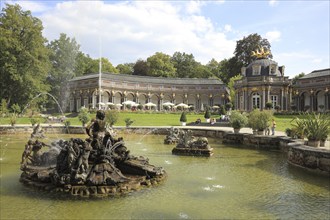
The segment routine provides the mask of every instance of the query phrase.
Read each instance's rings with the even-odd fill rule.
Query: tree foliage
[[[0,99],[6,99],[9,107],[14,103],[18,103],[22,106],[27,104],[33,97],[42,92],[46,92],[49,90],[49,86],[45,82],[50,67],[49,56],[49,52],[45,45],[47,40],[42,35],[43,27],[41,21],[37,18],[32,16],[30,11],[23,11],[19,5],[12,5],[6,4],[0,15],[0,67],[1,81]]]
[[[232,77],[239,75],[240,75],[240,69],[242,68],[243,64],[244,63],[242,63],[235,58],[237,57],[233,57],[229,59],[230,60],[225,59],[221,61],[219,65],[220,65],[219,70],[220,68],[220,74],[219,78],[227,85]]]
[[[120,64],[116,66],[116,68],[119,72],[121,74],[125,74],[132,75],[134,71],[134,65],[136,64],[132,63],[123,63],[125,64]]]
[[[242,62],[244,66],[245,66],[251,63],[254,59],[252,55],[252,51],[254,51],[262,47],[270,51],[271,46],[268,40],[267,39],[263,39],[259,34],[255,33],[253,34],[248,35],[250,36],[245,37],[241,40],[237,41],[237,42],[234,54],[238,62]],[[268,57],[268,58],[272,58],[272,57],[271,53]]]
[[[154,55],[150,56],[147,60],[148,72],[147,72],[149,76],[160,77],[174,77],[175,75],[176,70],[174,66],[171,61],[171,57],[168,55],[160,52],[156,52]]]
[[[146,61],[145,61],[141,59],[139,59],[139,61],[138,59],[133,67],[133,75],[135,75],[146,76],[148,73],[149,68]]]
[[[175,52],[171,58],[171,62],[172,62],[176,70],[176,77],[181,78],[189,78],[194,77],[194,70],[197,66],[198,64],[193,55],[182,52],[184,53],[179,52]]]

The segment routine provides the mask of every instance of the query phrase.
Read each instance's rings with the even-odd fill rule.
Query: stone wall
[[[289,143],[288,160],[289,163],[295,166],[303,168],[307,170],[323,174],[330,176],[330,154],[329,150],[318,148],[306,146],[302,144],[294,142],[293,143]]]

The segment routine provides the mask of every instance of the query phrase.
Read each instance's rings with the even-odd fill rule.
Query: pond
[[[132,155],[148,157],[150,164],[163,167],[168,174],[167,180],[159,186],[143,189],[121,197],[109,198],[83,198],[41,191],[27,187],[19,182],[21,155],[29,135],[4,135],[0,136],[1,155],[1,169],[0,178],[1,184],[0,219],[122,219],[293,219],[328,219],[330,215],[330,185],[329,178],[315,175],[288,165],[285,153],[262,151],[222,145],[220,141],[209,138],[210,145],[214,148],[214,155],[209,158],[178,156],[170,154],[173,146],[163,144],[164,136],[158,135],[121,134],[124,138],[126,144]],[[69,138],[69,135],[61,135],[62,138]],[[57,134],[48,138],[59,138]],[[75,137],[86,138],[81,135],[75,135]]]

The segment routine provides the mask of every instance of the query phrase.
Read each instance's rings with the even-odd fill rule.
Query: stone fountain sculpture
[[[85,130],[89,137],[84,140],[77,138],[72,138],[69,140],[60,140],[53,142],[49,145],[33,137],[29,140],[22,155],[21,167],[22,173],[19,180],[25,184],[52,191],[60,191],[67,192],[73,195],[89,196],[92,195],[99,196],[114,195],[126,193],[132,190],[136,190],[143,186],[148,186],[162,182],[167,176],[163,168],[154,166],[149,163],[148,159],[141,156],[132,156],[125,145],[123,138],[115,138],[112,130],[107,127],[104,119],[105,115],[104,111],[98,110],[95,118]],[[49,147],[48,151],[42,152],[43,147]]]
[[[197,156],[204,156],[209,157],[213,155],[213,148],[211,148],[206,137],[194,137],[191,130],[180,130],[178,136],[178,144],[172,150],[172,154],[180,155]]]
[[[172,128],[168,129],[169,133],[168,136],[167,134],[164,140],[164,144],[169,144],[167,145],[173,144],[177,144],[179,140],[179,130],[178,128],[170,127]]]

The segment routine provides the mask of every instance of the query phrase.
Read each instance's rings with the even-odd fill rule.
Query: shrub
[[[230,117],[229,122],[231,126],[235,129],[240,129],[247,125],[248,123],[248,119],[246,115],[242,114],[238,111],[232,111]]]
[[[10,120],[11,125],[14,126],[15,125],[17,121],[17,117],[15,113],[11,115]]]
[[[271,102],[267,102],[265,105],[266,109],[269,109],[267,110],[272,109],[273,105]]]
[[[89,120],[90,122],[89,112],[88,114],[88,109],[84,107],[82,107],[79,112],[78,117],[79,121],[83,123],[82,124],[84,127],[85,125]]]
[[[36,123],[37,124],[40,123],[40,119],[38,118],[32,118],[34,117],[30,118],[30,121],[33,127]]]
[[[221,105],[219,109],[219,114],[222,115],[226,115],[226,110],[224,105]]]
[[[208,107],[205,112],[204,117],[205,119],[209,119],[211,116],[209,109]]]
[[[226,105],[226,109],[227,111],[230,110],[233,106],[234,105],[230,102],[226,103],[225,107]]]
[[[124,119],[126,126],[127,127],[128,127],[135,122],[129,118],[125,118],[125,121]]]
[[[111,127],[117,122],[119,118],[119,114],[118,111],[114,110],[110,110],[106,111],[106,113],[105,120],[107,124]]]
[[[13,113],[17,113],[20,114],[21,112],[21,107],[16,103],[12,105],[11,108],[13,112]]]
[[[187,122],[186,112],[184,110],[181,114],[180,121],[181,122]]]
[[[267,110],[261,111],[259,109],[255,109],[249,114],[248,121],[249,127],[250,127],[254,130],[262,131],[266,129],[266,128],[270,126],[270,120],[272,116],[272,112]]]

